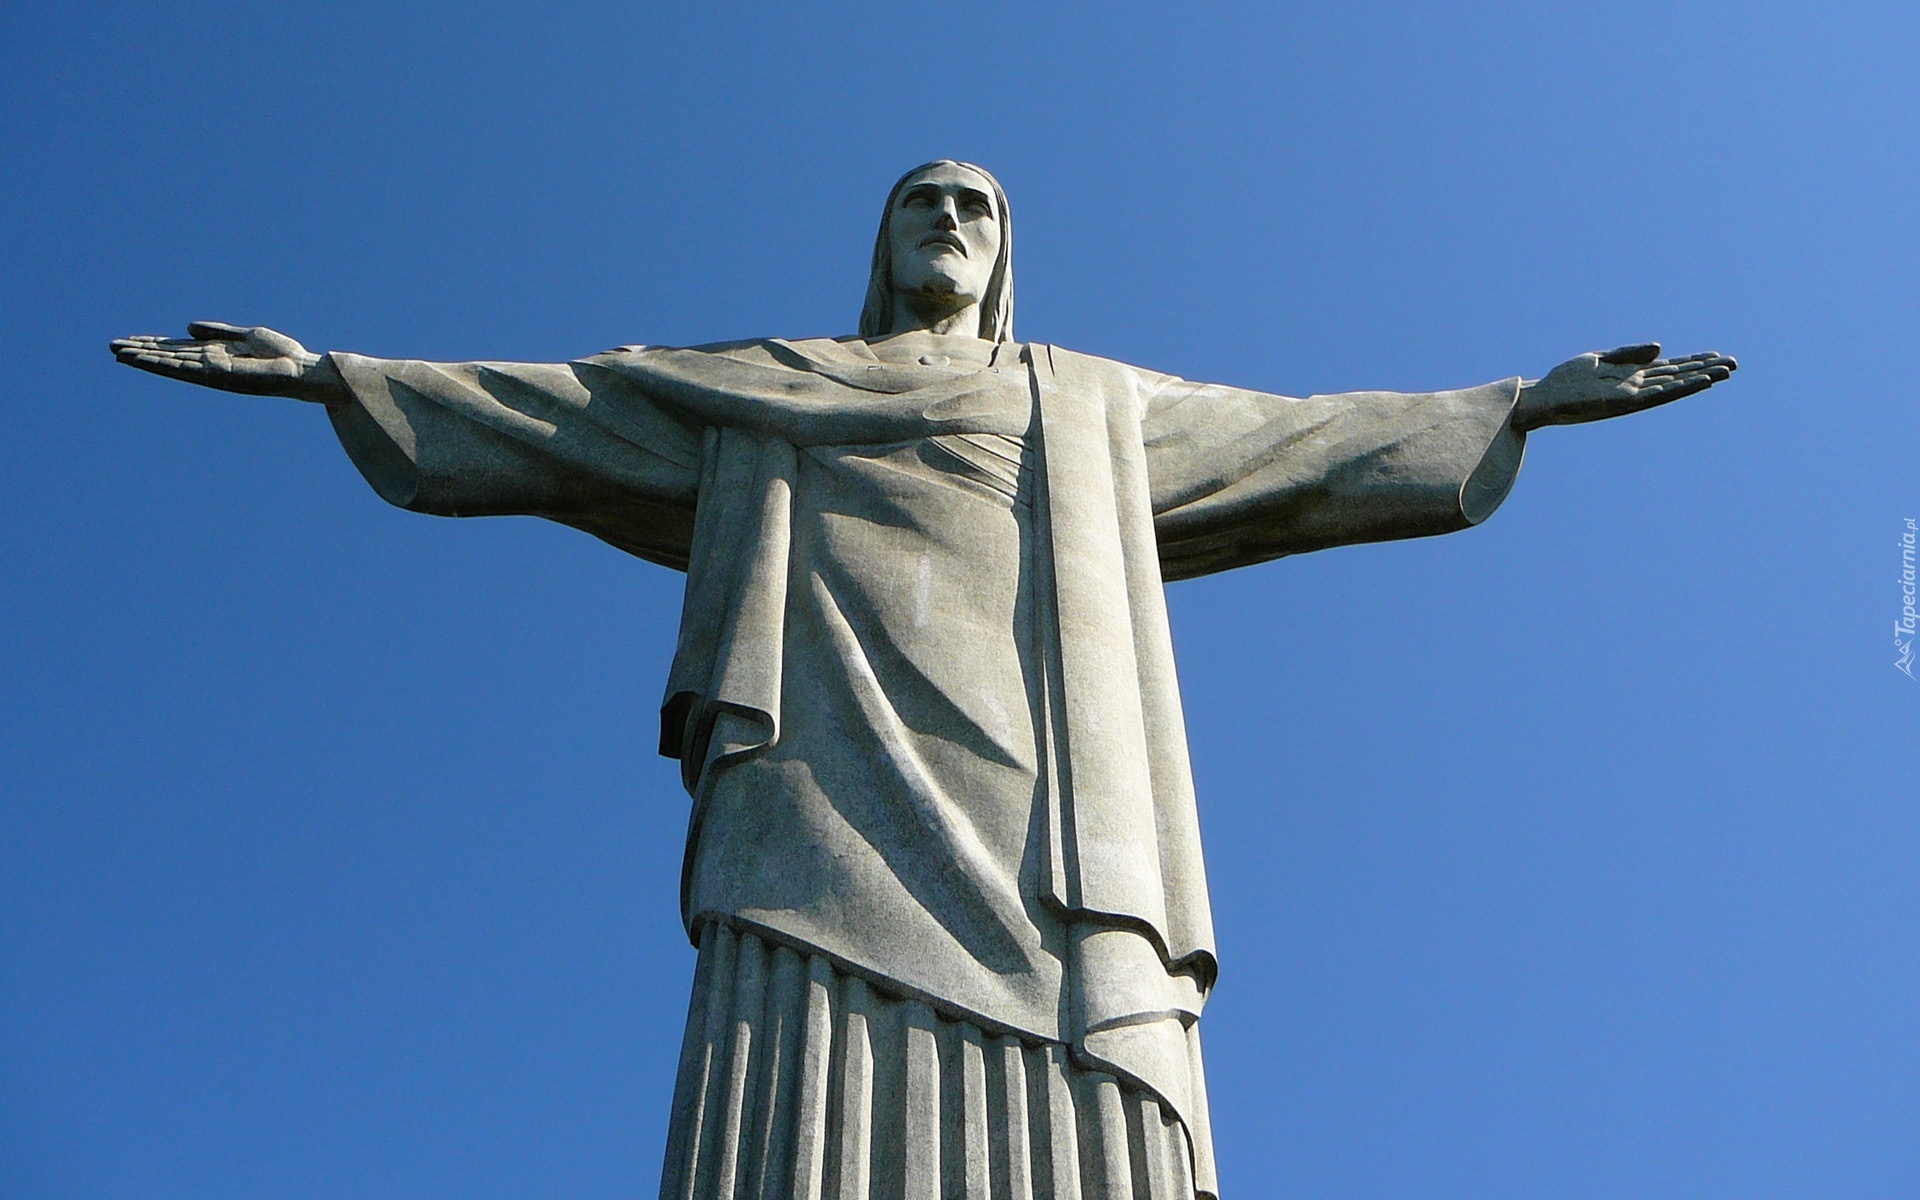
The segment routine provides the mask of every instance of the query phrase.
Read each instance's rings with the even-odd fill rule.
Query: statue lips
[[[943,232],[937,232],[924,237],[919,247],[923,249],[937,245],[942,245],[950,247],[963,256],[969,256],[964,243],[954,234]]]

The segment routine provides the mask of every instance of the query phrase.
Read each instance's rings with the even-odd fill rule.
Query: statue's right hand
[[[325,386],[321,356],[311,353],[292,337],[264,327],[241,327],[219,322],[202,321],[190,323],[186,340],[145,335],[113,340],[110,346],[118,361],[153,373],[214,388],[256,395],[273,395],[325,402],[331,389]]]

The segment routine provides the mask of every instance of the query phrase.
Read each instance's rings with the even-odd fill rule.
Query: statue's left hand
[[[1580,423],[1623,415],[1663,404],[1703,390],[1728,378],[1738,365],[1732,357],[1712,351],[1669,360],[1659,358],[1660,345],[1652,343],[1620,348],[1607,353],[1585,353],[1553,369],[1544,379],[1524,384],[1512,418],[1514,426],[1522,432],[1545,425]]]

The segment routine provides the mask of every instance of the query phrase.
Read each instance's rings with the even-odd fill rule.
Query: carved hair
[[[980,305],[979,337],[994,342],[1013,340],[1013,279],[1011,263],[1011,217],[1005,193],[997,179],[989,172],[975,164],[953,160],[936,160],[917,166],[903,175],[889,192],[876,240],[869,283],[858,330],[862,338],[882,337],[891,332],[894,294],[891,273],[890,225],[895,204],[904,185],[914,177],[936,166],[951,165],[976,173],[988,182],[994,197],[1001,234],[998,254]]]

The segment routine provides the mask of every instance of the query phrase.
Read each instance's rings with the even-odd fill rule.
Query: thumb
[[[188,326],[188,334],[192,339],[208,341],[234,341],[243,340],[253,331],[249,328],[216,321],[193,321]]]
[[[1661,352],[1660,343],[1644,343],[1620,347],[1599,355],[1599,362],[1615,365],[1645,366],[1655,361]]]

